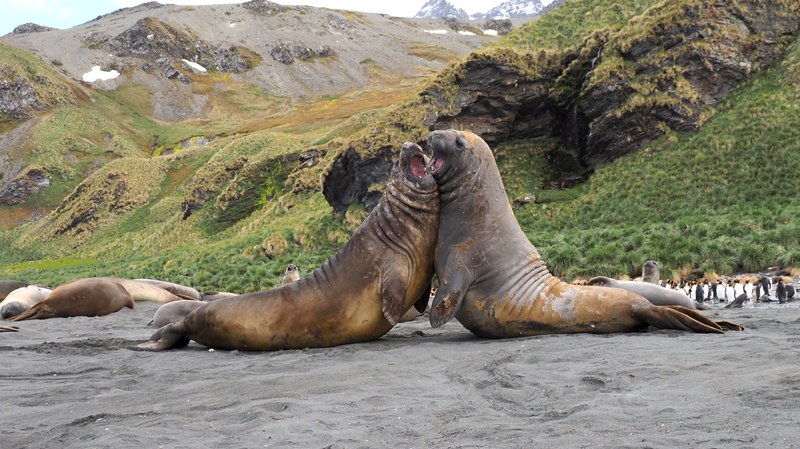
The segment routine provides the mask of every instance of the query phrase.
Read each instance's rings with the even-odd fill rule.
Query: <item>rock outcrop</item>
[[[11,180],[10,182],[0,189],[0,205],[7,206],[12,206],[20,204],[26,200],[33,194],[51,185],[51,180],[46,171],[39,167],[29,166]]]
[[[327,45],[322,45],[317,48],[312,48],[301,42],[287,43],[281,42],[274,45],[270,51],[272,58],[281,63],[287,65],[293,64],[295,59],[304,60],[315,58],[331,57],[335,55],[335,51]]]
[[[55,30],[55,28],[53,28],[29,22],[15,27],[11,34],[17,35],[18,34],[34,33]]]
[[[15,76],[11,80],[7,79],[0,80],[0,111],[5,119],[22,119],[29,118],[29,110],[44,110],[44,106],[39,100],[38,95],[32,85],[25,79],[19,76]]]
[[[558,138],[563,148],[547,156],[560,176],[582,176],[600,165],[632,152],[670,131],[692,131],[703,123],[702,109],[721,101],[744,81],[775,62],[798,33],[800,5],[795,2],[748,0],[710,3],[697,0],[660,3],[616,33],[601,31],[588,36],[581,46],[558,52],[526,52],[504,48],[480,51],[440,74],[438,80],[421,92],[415,107],[425,111],[422,122],[429,130],[451,128],[472,129],[493,145],[511,138]],[[348,169],[361,155],[341,150],[323,182],[328,202],[339,211],[356,202],[364,203],[364,180],[358,178],[357,171]],[[389,172],[370,167],[370,181],[382,182],[380,175]],[[397,114],[410,114],[408,109]]]

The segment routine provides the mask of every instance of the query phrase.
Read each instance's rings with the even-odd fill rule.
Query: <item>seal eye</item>
[[[465,148],[467,147],[467,143],[466,139],[462,136],[458,136],[455,141],[457,146],[461,148]]]

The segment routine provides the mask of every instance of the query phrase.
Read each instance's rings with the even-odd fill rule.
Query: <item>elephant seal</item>
[[[236,296],[240,296],[235,293],[224,292],[212,291],[207,291],[202,293],[202,301],[207,302]]]
[[[134,279],[133,281],[145,283],[161,288],[177,296],[182,299],[189,300],[201,300],[202,296],[199,291],[193,288],[175,283],[160,280],[148,279]]]
[[[724,307],[725,308],[742,308],[744,303],[748,298],[746,293],[743,293],[737,297],[731,302]]]
[[[658,262],[650,260],[645,262],[643,266],[642,277],[642,282],[658,285],[660,280],[660,272]]]
[[[300,279],[299,271],[296,265],[290,263],[286,268],[282,282],[282,284],[287,284],[296,281]]]
[[[181,321],[187,317],[192,312],[204,304],[202,301],[190,300],[179,300],[164,304],[156,310],[153,320],[149,323],[158,328],[160,328],[168,324]]]
[[[5,319],[21,314],[35,305],[45,300],[52,290],[36,286],[30,285],[15,290],[8,294],[4,300],[0,304],[0,318]]]
[[[119,283],[109,278],[86,278],[63,284],[54,289],[44,301],[35,305],[25,312],[10,318],[10,321],[20,321],[30,319],[44,319],[58,317],[87,316],[101,316],[115,312],[125,307],[134,309],[134,301],[131,294]]]
[[[603,287],[619,288],[636,293],[642,296],[654,305],[665,306],[683,306],[691,309],[695,309],[695,302],[686,296],[678,292],[660,286],[645,282],[626,281],[613,279],[606,277],[601,276],[592,278],[588,281],[588,285]]]
[[[9,280],[0,280],[0,300],[4,300],[8,294],[17,289],[30,285],[30,283],[25,282],[21,281]]]
[[[94,279],[102,279],[117,283],[127,290],[134,301],[149,301],[162,303],[166,303],[174,301],[181,300],[182,298],[168,291],[149,282],[127,279],[111,277],[104,277],[100,278],[85,278],[85,280]]]
[[[439,284],[429,315],[431,325],[438,328],[454,316],[470,331],[481,337],[500,338],[558,333],[603,333],[635,331],[650,325],[661,328],[713,333],[722,333],[727,329],[742,329],[733,323],[716,323],[696,310],[680,306],[655,306],[638,294],[621,289],[571,285],[550,274],[537,250],[530,242],[516,221],[491,150],[483,140],[473,133],[441,129],[428,135],[427,146],[434,151],[429,168],[439,184],[441,205],[439,234],[436,246],[435,269]]]
[[[387,333],[413,304],[427,304],[433,268],[433,259],[439,216],[439,196],[436,182],[426,171],[426,158],[417,144],[405,143],[381,199],[343,248],[319,268],[300,280],[268,290],[206,303],[190,314],[185,320],[162,327],[145,343],[138,346],[143,349],[158,350],[185,345],[191,340],[213,348],[248,350],[270,350],[333,346],[376,339]]]

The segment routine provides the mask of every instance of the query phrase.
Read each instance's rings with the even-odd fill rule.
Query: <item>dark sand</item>
[[[630,334],[602,335],[562,335],[502,340],[477,339],[454,321],[433,331],[425,319],[398,325],[389,335],[375,342],[330,348],[256,353],[212,351],[193,343],[186,349],[155,353],[133,350],[134,345],[148,338],[154,329],[145,326],[159,304],[139,303],[137,308],[98,318],[54,319],[19,323],[21,332],[0,334],[2,412],[1,448],[128,448],[183,447],[418,448],[559,447],[768,448],[800,447],[800,309],[794,304],[785,307],[706,311],[709,316],[741,322],[748,330],[720,335],[704,335],[662,330]]]

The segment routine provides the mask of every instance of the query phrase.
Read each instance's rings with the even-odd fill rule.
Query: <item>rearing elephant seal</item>
[[[226,349],[257,350],[295,349],[309,347],[326,347],[375,339],[385,334],[414,303],[427,303],[433,268],[433,255],[438,228],[439,196],[436,182],[425,170],[425,158],[417,144],[406,143],[380,201],[342,249],[320,267],[302,279],[273,289],[215,301],[203,305],[182,321],[162,327],[140,348],[158,350],[187,344],[190,339],[207,346]]]
[[[660,281],[660,272],[658,262],[650,260],[645,262],[643,266],[642,277],[642,282],[658,285]]]
[[[12,317],[9,321],[20,321],[28,319],[44,319],[58,317],[87,316],[101,316],[115,312],[125,307],[134,309],[134,301],[130,293],[119,283],[109,278],[88,278],[74,281],[61,285],[54,289],[46,299],[19,315]]]
[[[696,310],[695,302],[685,295],[673,290],[646,282],[641,282],[617,280],[602,276],[592,278],[588,281],[588,285],[601,287],[620,288],[637,294],[642,296],[654,305],[665,306],[681,306]]]
[[[289,263],[285,271],[284,276],[282,280],[282,284],[287,284],[296,281],[300,279],[299,271],[296,265]]]
[[[737,325],[726,323],[718,324],[693,309],[677,306],[665,307],[655,306],[639,295],[620,289],[570,285],[551,275],[535,247],[530,243],[515,219],[491,150],[484,141],[473,133],[449,130],[431,132],[427,142],[434,155],[429,166],[439,184],[441,204],[439,235],[436,247],[435,267],[440,286],[431,305],[430,322],[433,327],[439,327],[454,316],[469,330],[479,336],[497,338],[556,333],[575,333],[580,332],[603,333],[632,331],[651,325],[656,327],[700,332],[721,333],[728,329],[742,329]]]

